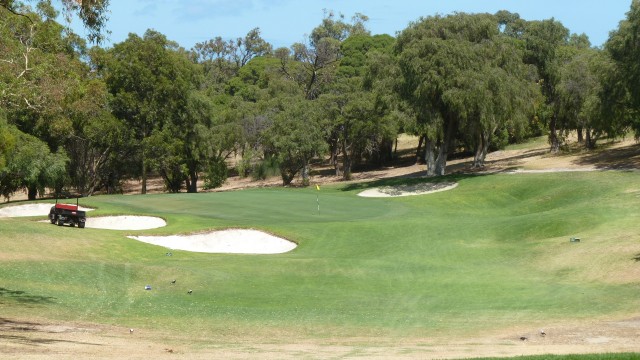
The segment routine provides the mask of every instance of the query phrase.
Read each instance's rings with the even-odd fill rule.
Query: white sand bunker
[[[442,182],[440,183],[422,183],[407,185],[402,185],[382,187],[369,189],[358,193],[358,196],[367,197],[395,197],[419,195],[450,190],[457,187],[458,183],[448,182]]]
[[[91,228],[115,230],[141,230],[152,229],[166,226],[166,221],[162,218],[146,216],[106,216],[102,217],[87,217],[85,224],[86,228]]]
[[[229,229],[231,230],[216,231],[207,233],[183,236],[184,235],[160,236],[128,236],[130,238],[147,243],[162,246],[170,249],[196,252],[217,253],[248,254],[275,254],[284,253],[293,250],[297,245],[293,242],[256,230],[238,229]]]
[[[10,206],[2,208],[0,208],[0,217],[18,217],[41,216],[47,216],[49,213],[51,208],[55,204],[47,203],[37,203],[35,204],[30,204]],[[90,211],[95,209],[79,207],[80,210],[85,211]]]

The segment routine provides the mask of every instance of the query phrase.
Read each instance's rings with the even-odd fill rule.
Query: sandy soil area
[[[47,203],[37,203],[35,204],[28,204],[8,206],[0,208],[0,217],[19,217],[42,216],[48,216],[48,215],[53,204]],[[87,211],[91,211],[95,209],[79,207],[80,210]]]
[[[215,231],[201,234],[185,235],[159,236],[128,236],[131,238],[143,242],[161,246],[171,249],[197,252],[216,253],[257,254],[273,254],[284,253],[292,250],[296,247],[295,243],[260,231],[249,229],[231,229],[227,230]]]
[[[409,185],[404,185],[381,187],[369,189],[358,193],[358,196],[365,197],[397,197],[421,195],[432,193],[445,191],[453,189],[457,187],[457,183],[444,182],[446,183],[424,183]]]
[[[88,217],[87,217],[85,226],[88,228],[115,230],[144,230],[157,228],[166,226],[166,220],[157,217],[143,216],[135,216],[123,215],[121,216]]]

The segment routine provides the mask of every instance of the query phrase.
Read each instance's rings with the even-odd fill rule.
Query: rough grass
[[[132,196],[107,196],[84,199],[80,204],[98,209],[88,215],[127,214],[161,216],[169,222],[167,227],[145,231],[115,231],[58,227],[28,219],[0,219],[1,303],[5,317],[35,316],[55,320],[87,321],[134,327],[178,331],[195,339],[210,336],[230,340],[250,334],[275,341],[284,339],[353,336],[403,337],[407,336],[464,335],[525,324],[534,326],[558,319],[575,320],[633,314],[639,306],[637,273],[640,204],[635,173],[605,172],[447,177],[460,183],[455,190],[422,196],[388,199],[365,199],[354,195],[364,187],[395,184],[398,180],[362,185],[323,187],[320,193],[314,189],[262,189],[220,193]],[[277,255],[225,255],[172,251],[173,256],[166,256],[167,249],[129,239],[125,235],[188,233],[228,227],[256,228],[296,241],[300,246],[290,253]],[[581,243],[569,243],[569,237],[581,237]],[[317,212],[317,195],[322,209]]]

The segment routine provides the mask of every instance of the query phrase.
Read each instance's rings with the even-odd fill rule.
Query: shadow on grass
[[[636,170],[640,169],[640,144],[635,144],[623,147],[613,149],[607,148],[609,147],[606,143],[601,150],[597,150],[582,157],[575,162],[581,165],[590,165],[603,170]]]
[[[76,341],[45,338],[40,337],[40,338],[27,335],[14,335],[0,333],[0,339],[5,339],[9,341],[29,345],[42,345],[58,343],[69,343],[85,345],[95,345],[99,346],[102,344]],[[22,332],[33,334],[47,332],[47,331],[42,330],[43,324],[25,321],[17,321],[5,318],[0,318],[0,330]]]
[[[0,303],[5,302],[2,300],[8,300],[23,304],[47,304],[54,303],[55,298],[46,296],[34,295],[29,294],[24,291],[16,290],[12,290],[0,287]]]

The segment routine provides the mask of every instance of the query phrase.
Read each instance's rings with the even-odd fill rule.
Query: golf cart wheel
[[[64,225],[64,221],[60,219],[59,218],[57,224],[58,226],[62,226]]]
[[[51,224],[56,224],[56,220],[55,216],[51,217],[50,220]]]
[[[85,222],[79,222],[78,225],[79,228],[85,228]]]

